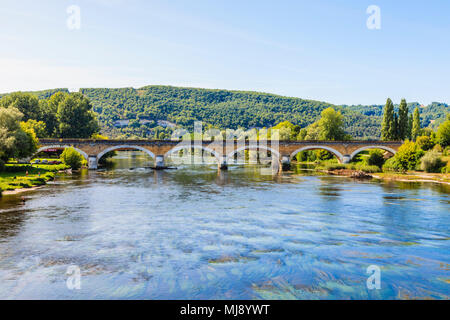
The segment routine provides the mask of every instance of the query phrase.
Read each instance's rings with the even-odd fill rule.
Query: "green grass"
[[[330,171],[346,169],[349,170],[355,170],[362,171],[368,173],[372,173],[381,172],[381,169],[377,166],[372,165],[368,165],[362,162],[361,162],[356,163],[343,164],[337,163],[322,163],[317,166],[317,169]]]
[[[12,190],[24,188],[29,188],[46,184],[46,181],[53,180],[57,171],[66,169],[70,167],[63,164],[59,165],[39,165],[8,163],[0,174],[0,190]]]

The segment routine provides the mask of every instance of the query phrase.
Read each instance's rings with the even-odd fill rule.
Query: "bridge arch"
[[[290,158],[293,159],[296,155],[298,153],[303,151],[312,150],[322,149],[326,150],[330,152],[338,158],[338,161],[342,163],[343,162],[343,158],[344,156],[338,151],[332,148],[327,146],[317,145],[312,145],[310,146],[305,146],[298,149],[291,153]]]
[[[97,155],[97,161],[101,159],[106,153],[120,149],[130,149],[142,151],[146,153],[151,157],[154,159],[155,159],[155,155],[149,150],[143,147],[134,145],[115,145],[117,146],[113,146],[104,150]]]
[[[357,154],[363,151],[370,149],[379,149],[387,151],[394,155],[398,152],[397,151],[389,147],[380,145],[379,146],[373,145],[369,145],[360,148],[354,151],[350,156],[350,160],[354,158]]]
[[[276,156],[276,158],[280,159],[280,153],[276,150],[270,147],[265,146],[261,145],[255,145],[257,146],[249,145],[245,145],[247,146],[243,146],[236,149],[227,155],[227,161],[232,160],[235,154],[241,151],[248,150],[253,150],[258,151],[262,149],[271,152],[271,154]]]
[[[87,153],[80,149],[69,145],[51,145],[47,146],[43,146],[38,149],[33,155],[33,156],[41,152],[45,151],[49,149],[60,149],[73,148],[78,152],[87,160],[89,158]]]
[[[221,158],[221,154],[214,150],[210,148],[205,146],[187,145],[180,145],[171,149],[164,154],[164,158],[166,158],[170,156],[172,154],[178,151],[188,149],[192,149],[190,148],[196,149],[200,149],[211,153],[219,162]]]

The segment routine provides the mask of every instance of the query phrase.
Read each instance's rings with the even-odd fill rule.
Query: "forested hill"
[[[234,129],[238,128],[269,127],[286,120],[304,128],[318,119],[322,110],[330,106],[340,110],[346,115],[347,131],[355,137],[377,137],[379,134],[380,118],[367,116],[355,111],[323,102],[280,96],[272,94],[253,92],[218,90],[164,86],[149,86],[138,89],[129,88],[113,89],[81,89],[82,93],[88,97],[93,103],[95,112],[99,113],[99,119],[102,125],[108,128],[112,128],[118,119],[131,119],[167,120],[183,127],[192,128],[194,121],[201,120],[204,124],[223,129],[227,128]]]
[[[205,127],[209,125],[222,129],[251,128],[271,127],[283,121],[289,121],[304,128],[318,119],[322,110],[331,106],[344,114],[346,123],[346,131],[355,138],[362,139],[377,139],[380,135],[380,127],[383,109],[383,105],[361,106],[336,106],[329,103],[257,92],[220,90],[166,86],[148,86],[137,89],[131,88],[85,88],[80,90],[92,103],[103,131],[113,137],[148,137],[157,136],[162,132],[168,135],[170,131],[166,123],[173,123],[179,126],[191,129],[194,122],[198,120],[203,121]],[[443,103],[434,103],[425,107],[421,106],[417,103],[409,103],[409,110],[412,114],[414,107],[419,106],[423,127],[431,126],[435,129],[450,111],[450,107]],[[57,91],[67,92],[67,89],[54,89],[34,92],[41,99],[47,98]]]

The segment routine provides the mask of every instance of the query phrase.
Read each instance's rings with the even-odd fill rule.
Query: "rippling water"
[[[26,194],[27,202],[21,206],[18,196],[6,196],[0,200],[0,298],[93,299],[368,299],[450,298],[450,284],[450,191],[448,187],[433,184],[355,181],[347,178],[313,175],[304,171],[274,177],[261,174],[257,166],[233,167],[227,172],[218,173],[215,165],[197,167],[185,166],[175,170],[153,172],[146,169],[129,170],[125,167],[142,166],[144,160],[135,154],[125,153],[118,156],[116,169],[103,172],[87,172],[69,177],[61,177],[44,188]],[[366,285],[367,269],[371,264],[381,268],[381,290],[369,290]],[[68,266],[78,266],[81,271],[81,290],[69,290],[66,284]]]

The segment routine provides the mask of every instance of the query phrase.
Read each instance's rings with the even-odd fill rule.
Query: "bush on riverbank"
[[[376,166],[380,169],[383,165],[385,161],[384,157],[384,153],[382,150],[378,149],[372,149],[369,151],[369,155],[367,159],[367,164],[370,166]]]
[[[416,170],[420,163],[420,158],[424,155],[424,151],[415,143],[411,141],[406,141],[399,149],[397,153],[391,158],[387,160],[383,166],[383,171],[405,172],[409,170]]]
[[[443,168],[445,164],[442,160],[440,155],[437,151],[432,150],[430,151],[429,151],[422,157],[421,162],[421,170],[422,170],[428,173],[437,173],[441,172],[441,168]]]
[[[320,165],[319,164],[318,169],[329,171],[331,171],[345,169],[348,167],[344,164],[334,163],[328,163],[326,164]]]
[[[357,164],[355,167],[356,170],[362,171],[366,173],[374,173],[381,172],[381,168],[375,165]]]
[[[416,143],[418,146],[420,148],[425,151],[427,151],[431,149],[435,146],[436,143],[435,142],[431,137],[427,136],[421,136],[416,138]]]
[[[70,148],[66,148],[61,155],[60,158],[63,163],[69,166],[74,170],[76,170],[80,169],[83,163],[83,156],[79,153],[73,148],[72,147]]]
[[[353,170],[362,171],[366,173],[374,173],[379,172],[381,171],[380,167],[373,165],[368,165],[364,163],[353,163],[347,164],[331,163],[327,163],[318,166],[317,169],[329,171],[341,170],[345,169],[349,170]]]

